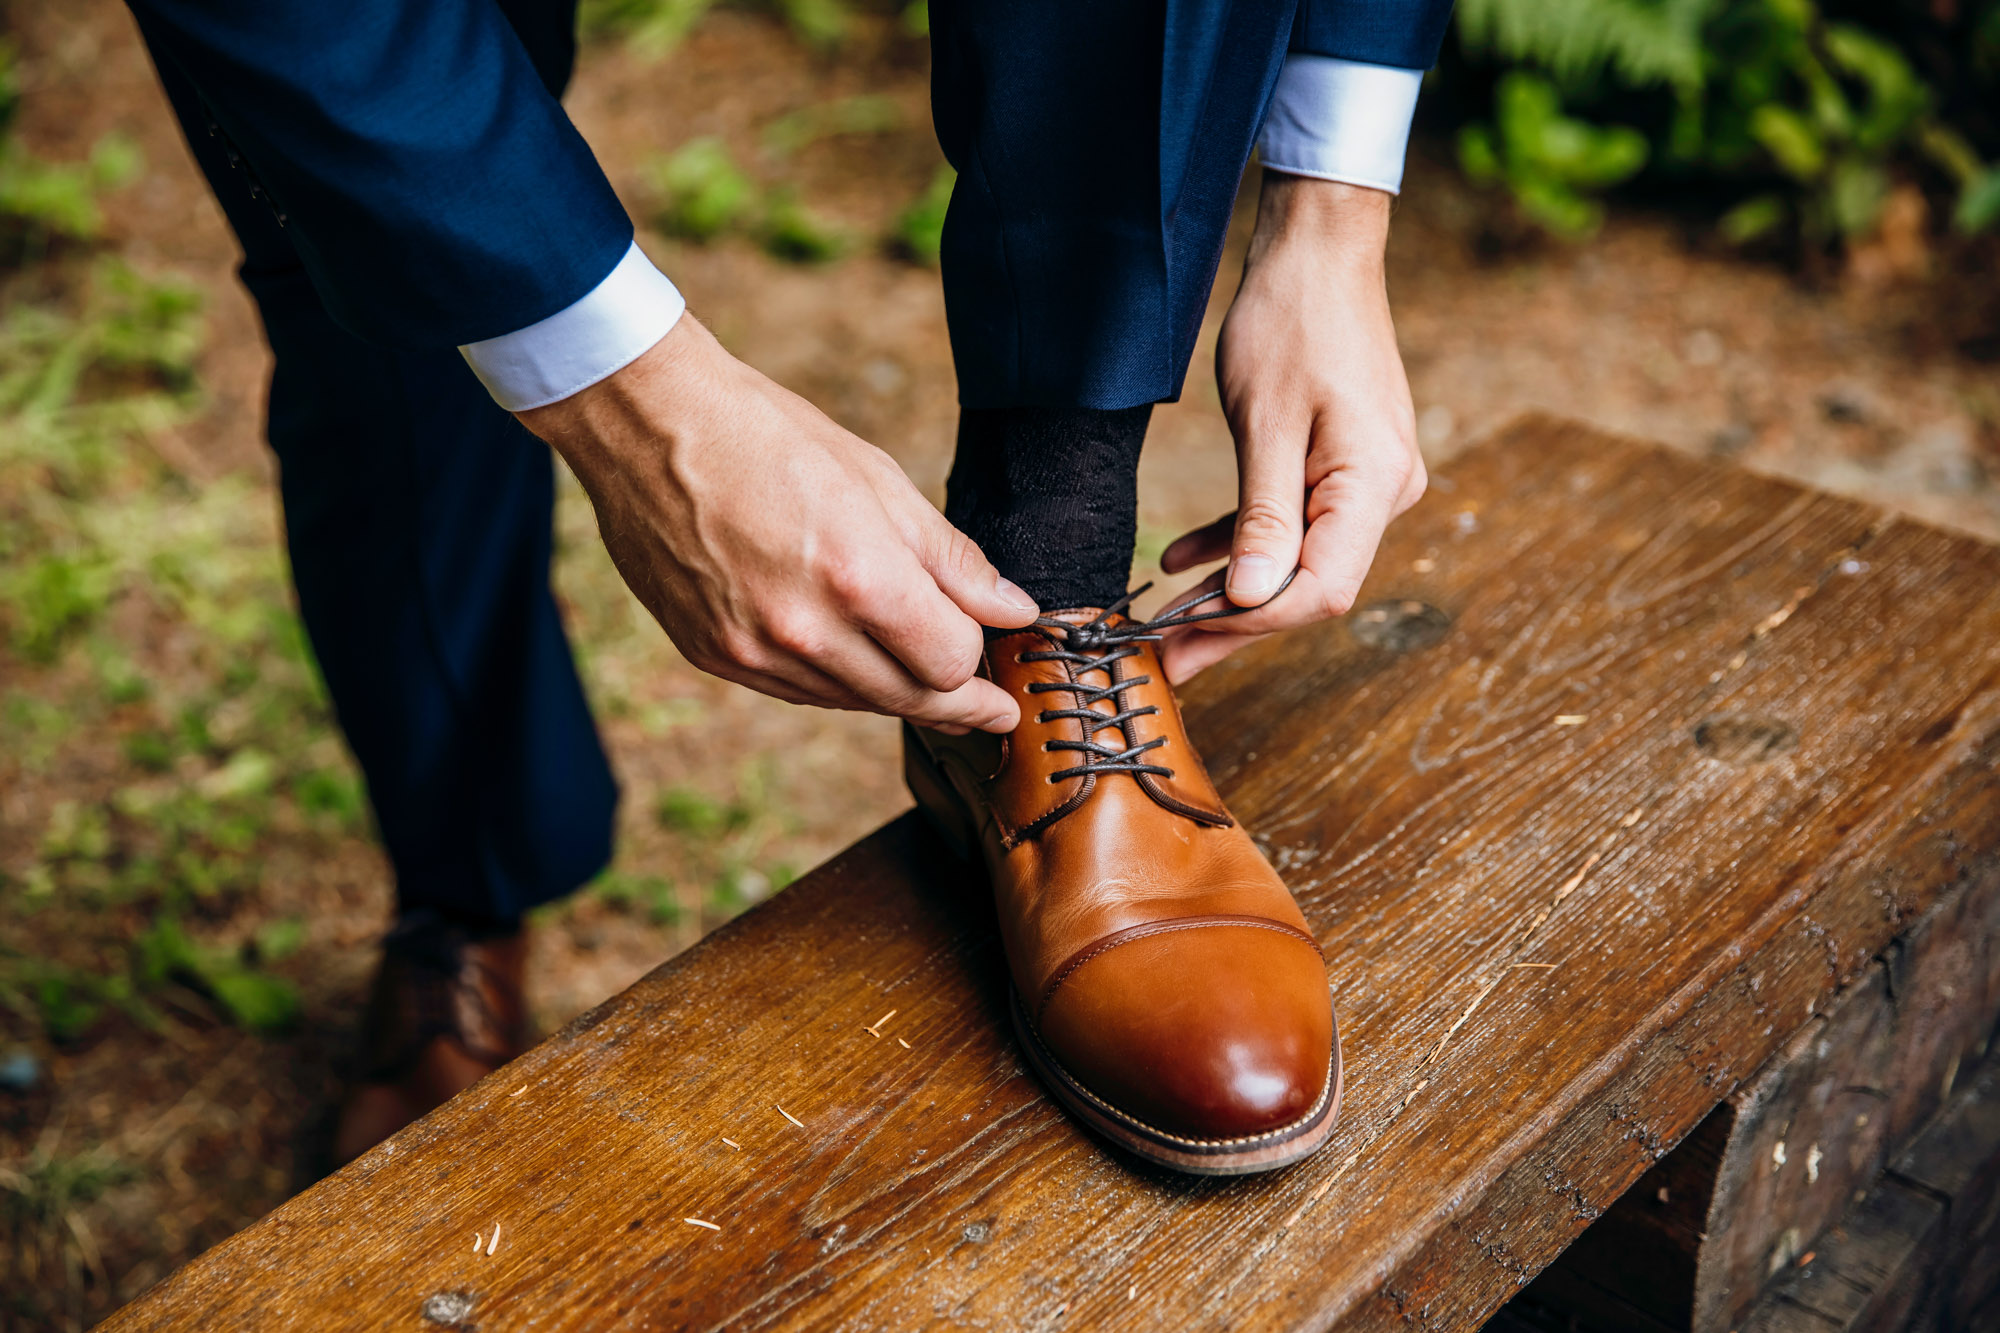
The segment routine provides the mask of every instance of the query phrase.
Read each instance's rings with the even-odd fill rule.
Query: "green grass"
[[[927,266],[936,266],[939,262],[944,224],[957,173],[948,164],[939,167],[929,185],[899,216],[891,236],[892,246],[911,260]]]
[[[780,116],[765,126],[760,135],[761,146],[767,154],[781,158],[794,154],[823,139],[844,135],[865,135],[887,133],[903,128],[904,120],[900,107],[892,98],[882,95],[862,94],[809,105]]]
[[[187,419],[201,404],[193,367],[204,337],[199,301],[188,284],[101,257],[72,267],[81,277],[40,304],[15,305],[0,321],[0,608],[5,650],[26,668],[0,711],[0,737],[25,773],[42,772],[82,736],[111,735],[130,774],[107,798],[56,800],[34,844],[34,863],[7,888],[6,910],[21,921],[51,911],[74,929],[44,956],[0,958],[0,998],[56,1042],[83,1041],[114,1013],[148,1026],[158,1019],[148,996],[177,986],[225,1020],[255,1031],[282,1031],[298,1014],[297,992],[238,951],[197,942],[182,918],[253,896],[261,882],[263,854],[282,805],[291,804],[302,819],[353,828],[362,805],[357,779],[323,759],[332,719],[291,605],[268,494],[240,476],[190,488],[143,445],[148,434]],[[144,626],[172,624],[176,669],[160,674],[139,665],[159,650]],[[259,942],[255,958],[281,957],[282,937]]]
[[[54,1226],[79,1206],[93,1202],[109,1190],[137,1177],[137,1168],[113,1155],[101,1150],[72,1155],[54,1155],[39,1151],[18,1162],[0,1164],[0,1200],[4,1200],[4,1213],[14,1225]]]

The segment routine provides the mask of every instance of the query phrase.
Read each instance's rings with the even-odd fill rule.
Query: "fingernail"
[[[990,719],[981,729],[998,734],[1004,734],[1012,731],[1017,723],[1013,714],[1002,714]]]
[[[1012,609],[1029,614],[1037,613],[1040,609],[1033,599],[1020,587],[1004,577],[996,575],[994,584],[996,595]]]
[[[1236,557],[1231,563],[1225,590],[1232,598],[1245,597],[1256,598],[1268,594],[1275,586],[1278,574],[1276,561],[1269,556],[1258,553],[1248,553]]]

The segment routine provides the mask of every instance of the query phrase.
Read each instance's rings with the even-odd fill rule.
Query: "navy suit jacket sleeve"
[[[410,349],[461,345],[520,329],[564,308],[593,289],[626,254],[634,229],[597,164],[555,97],[564,73],[538,69],[496,0],[128,0],[157,57],[177,64],[275,208],[333,318],[365,340]]]
[[[1290,47],[1292,51],[1410,69],[1428,69],[1436,63],[1452,8],[1452,0],[1299,0]]]

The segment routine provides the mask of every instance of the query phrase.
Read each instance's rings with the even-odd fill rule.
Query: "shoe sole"
[[[1246,1175],[1276,1170],[1303,1160],[1322,1147],[1337,1123],[1344,1090],[1344,1067],[1335,1012],[1328,1077],[1314,1108],[1296,1122],[1261,1134],[1225,1140],[1188,1139],[1153,1128],[1096,1097],[1081,1081],[1069,1074],[1041,1040],[1010,983],[1009,1011],[1017,1042],[1028,1063],[1058,1104],[1098,1135],[1144,1161],[1182,1173],[1212,1176]],[[905,776],[918,808],[942,839],[960,858],[983,868],[968,815],[946,778],[931,764],[905,726]]]

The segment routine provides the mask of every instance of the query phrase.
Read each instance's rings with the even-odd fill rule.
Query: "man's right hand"
[[[982,625],[1013,628],[1031,623],[1038,609],[920,494],[893,460],[730,354],[689,314],[667,336],[632,364],[567,399],[519,414],[521,421],[565,456],[593,502],[603,539],[621,575],[691,663],[705,670],[790,702],[889,714],[950,731],[1012,731],[1020,712],[1010,695],[976,674],[983,647]]]

